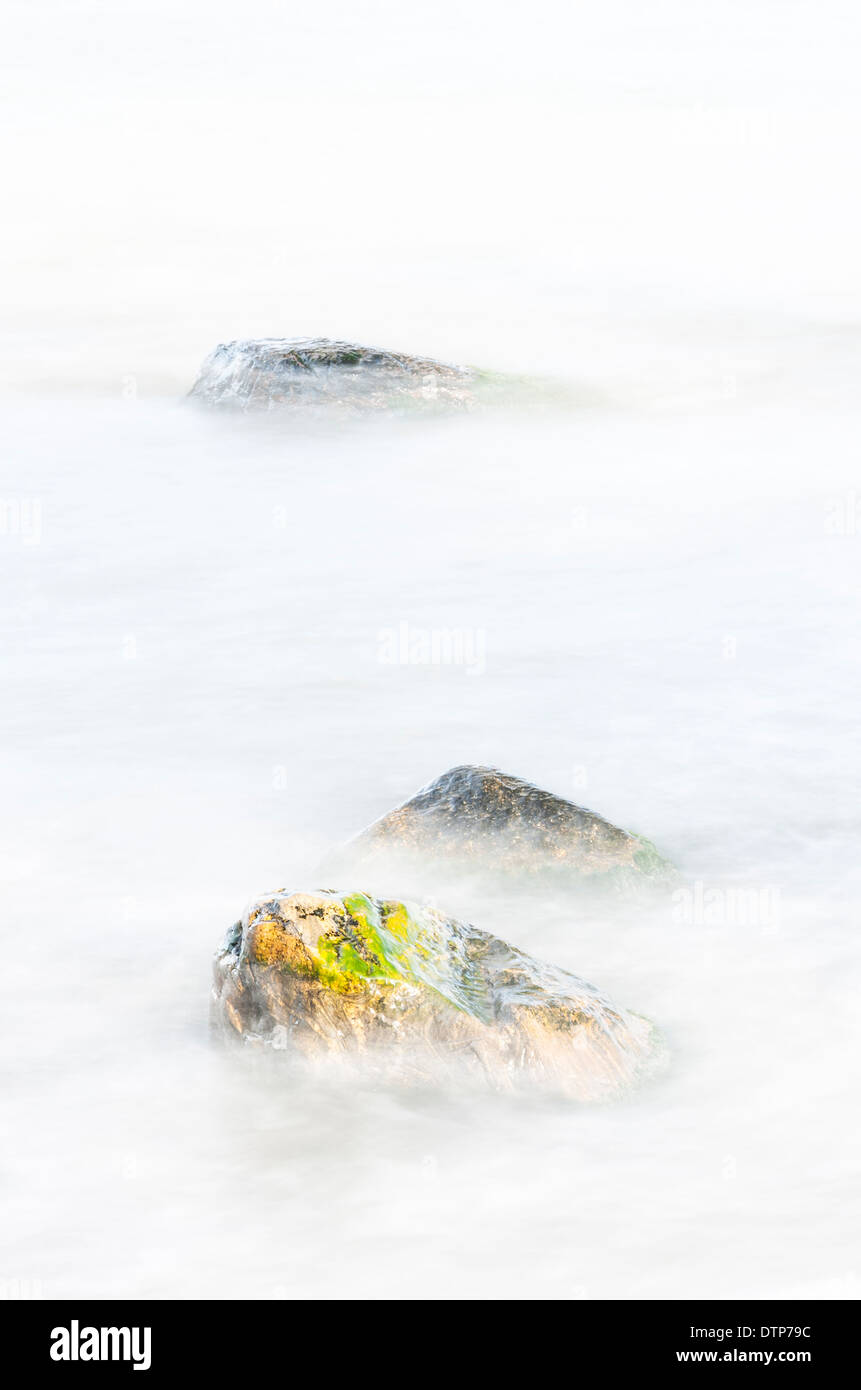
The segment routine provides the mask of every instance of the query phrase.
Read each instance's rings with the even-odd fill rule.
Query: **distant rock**
[[[330,871],[351,875],[396,869],[398,882],[416,883],[410,891],[424,893],[437,877],[489,873],[509,884],[516,877],[532,884],[539,875],[561,885],[576,881],[588,886],[623,890],[649,883],[674,882],[677,874],[647,839],[616,827],[599,815],[516,777],[488,767],[466,765],[453,768],[416,793],[410,800],[382,817],[331,857]]]
[[[333,408],[359,413],[388,409],[468,408],[475,403],[478,385],[491,379],[474,369],[322,338],[271,339],[235,341],[219,345],[204,362],[189,396],[207,404],[240,409],[327,410]]]
[[[628,1088],[661,1055],[657,1034],[646,1020],[617,1008],[601,992],[570,973],[541,963],[497,938],[430,909],[376,899],[361,893],[283,891],[257,899],[228,934],[215,959],[212,1012],[215,1028],[247,1045],[314,1058],[329,1056],[359,1057],[377,1073],[393,1080],[435,1079],[451,1072],[474,1074],[494,1089],[541,1084],[580,1100],[600,1100]]]

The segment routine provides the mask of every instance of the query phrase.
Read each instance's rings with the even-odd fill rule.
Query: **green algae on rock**
[[[532,885],[539,876],[561,887],[575,883],[624,892],[646,885],[661,885],[676,882],[676,872],[646,838],[615,826],[596,813],[491,767],[463,765],[451,769],[367,828],[332,857],[335,872],[354,874],[397,866],[399,876],[423,885],[437,872],[443,877],[488,871],[507,883],[519,878]]]
[[[217,1030],[255,1046],[290,1051],[306,1057],[359,1054],[394,1079],[433,1078],[450,1068],[466,1068],[496,1089],[510,1089],[520,1084],[543,1084],[581,1100],[600,1100],[627,1089],[653,1064],[660,1051],[654,1029],[646,1020],[615,1007],[604,994],[571,973],[538,961],[500,939],[432,909],[357,893],[340,894],[330,890],[291,893],[286,890],[257,899],[229,932],[215,959],[211,1017]]]

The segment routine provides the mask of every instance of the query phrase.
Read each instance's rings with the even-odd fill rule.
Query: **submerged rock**
[[[298,410],[335,407],[357,412],[396,408],[468,407],[475,402],[477,386],[490,378],[472,368],[320,338],[270,339],[236,341],[219,345],[206,360],[189,395],[211,405],[233,407],[241,410],[284,408]]]
[[[649,1022],[615,1007],[600,991],[564,970],[545,965],[499,939],[431,909],[376,899],[364,893],[340,894],[328,890],[289,893],[285,890],[256,900],[228,934],[215,959],[212,1009],[214,1026],[246,1043],[313,1057],[358,1053],[392,1079],[433,1078],[452,1067],[474,1072],[496,1089],[509,1089],[519,1082],[541,1082],[583,1101],[601,1099],[628,1087],[658,1055],[657,1037]]]
[[[382,867],[423,888],[437,875],[443,880],[452,876],[490,871],[498,881],[543,875],[565,885],[574,882],[623,890],[645,883],[674,882],[676,874],[647,839],[619,828],[599,815],[518,778],[487,767],[467,765],[451,769],[370,826],[333,857],[335,871],[355,873]]]

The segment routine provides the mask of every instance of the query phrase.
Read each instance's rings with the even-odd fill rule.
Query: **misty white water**
[[[857,109],[842,6],[716,8],[704,29],[680,6],[661,6],[662,29],[621,3],[570,20],[558,45],[488,11],[410,20],[385,3],[334,25],[267,6],[191,8],[174,29],[165,7],[56,10],[7,60],[21,133],[12,155],[20,218],[6,227],[9,327],[2,343],[4,726],[2,1289],[56,1296],[567,1296],[858,1295],[859,1265],[857,734],[861,303],[854,268],[858,210],[845,204],[844,159]],[[248,898],[270,888],[303,887],[321,855],[452,764],[497,764],[648,836],[686,875],[691,892],[654,911],[467,904],[476,924],[586,978],[662,1027],[673,1055],[666,1075],[623,1103],[593,1108],[456,1091],[381,1091],[350,1076],[278,1084],[213,1050],[206,1030],[211,953]],[[219,338],[318,332],[573,382],[579,408],[328,427],[209,416],[181,401],[201,359]],[[451,664],[390,659],[407,639],[456,634]],[[328,91],[313,137],[301,116]]]

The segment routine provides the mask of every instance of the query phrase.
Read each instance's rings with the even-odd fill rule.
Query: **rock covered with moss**
[[[216,1028],[251,1045],[296,1053],[311,1058],[333,1054],[360,1054],[393,1079],[436,1076],[450,1067],[474,1072],[496,1089],[508,1089],[525,1080],[543,1083],[581,1100],[600,1100],[630,1086],[656,1059],[656,1035],[648,1021],[615,1007],[603,993],[572,974],[540,962],[491,935],[428,908],[380,900],[363,893],[284,891],[257,899],[230,931],[215,958],[212,1012]]]
[[[490,379],[475,369],[447,364],[430,359],[321,338],[267,339],[232,341],[218,346],[205,361],[189,396],[207,404],[238,409],[326,410],[333,408],[359,413],[396,408],[466,408],[475,402],[478,387]]]
[[[331,859],[336,872],[355,874],[381,869],[394,873],[398,880],[423,886],[437,875],[445,880],[456,874],[487,873],[506,884],[519,877],[532,885],[539,876],[561,885],[579,884],[621,890],[676,881],[675,872],[647,839],[611,824],[598,814],[515,777],[489,767],[466,765],[451,769],[371,825]]]

